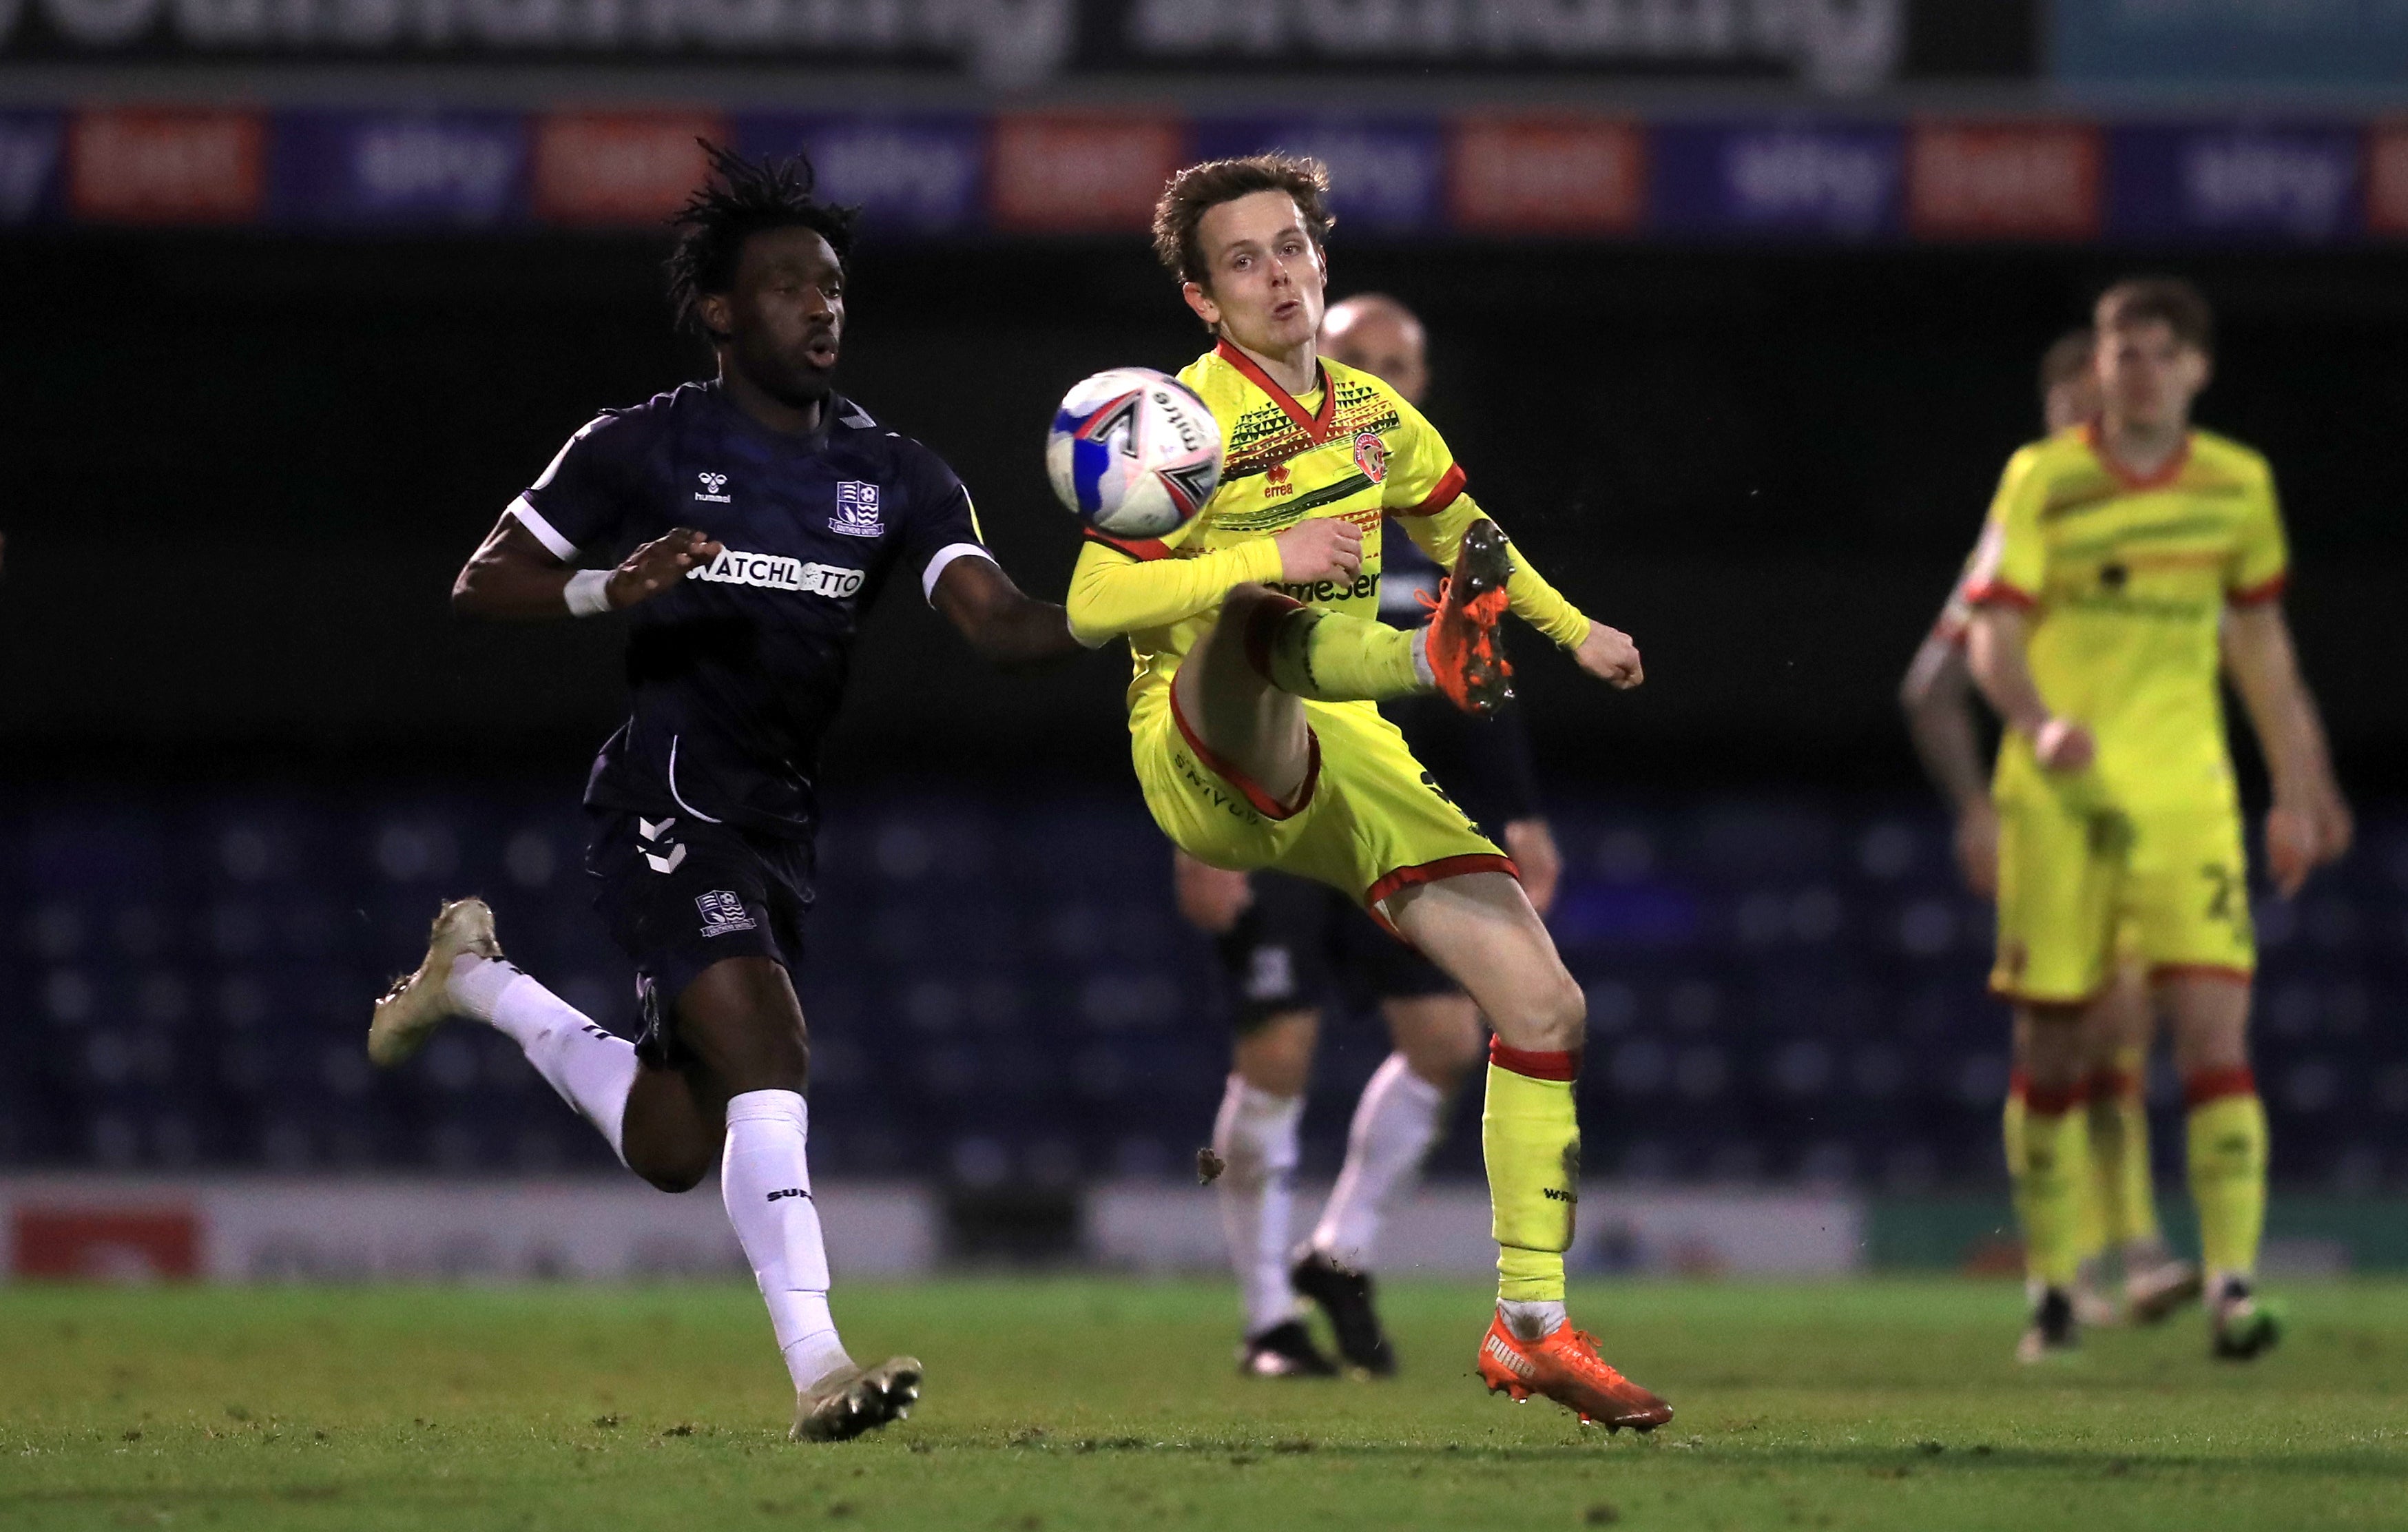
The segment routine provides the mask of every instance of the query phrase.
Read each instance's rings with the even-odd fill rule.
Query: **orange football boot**
[[[1594,1337],[1563,1324],[1541,1342],[1526,1342],[1512,1336],[1500,1313],[1495,1318],[1480,1348],[1477,1369],[1491,1392],[1505,1391],[1517,1404],[1538,1393],[1576,1412],[1584,1425],[1601,1424],[1612,1433],[1627,1426],[1643,1433],[1668,1422],[1673,1413],[1670,1404],[1626,1378],[1598,1356]]]
[[[1510,604],[1506,586],[1512,566],[1507,538],[1494,522],[1483,519],[1467,530],[1452,573],[1444,582],[1426,631],[1426,651],[1438,688],[1457,709],[1474,716],[1488,716],[1512,697],[1512,667],[1504,653],[1500,624]]]

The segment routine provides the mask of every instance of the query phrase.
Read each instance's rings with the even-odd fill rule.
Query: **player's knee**
[[[693,1190],[706,1179],[717,1158],[716,1153],[699,1153],[681,1148],[666,1153],[638,1154],[631,1149],[628,1161],[630,1168],[649,1184],[665,1193],[681,1194]]]
[[[1554,1052],[1574,1051],[1583,1047],[1585,1032],[1586,1009],[1584,993],[1570,974],[1558,967],[1554,973],[1534,983],[1511,1020],[1501,1015],[1496,1018],[1501,1038],[1512,1047]]]

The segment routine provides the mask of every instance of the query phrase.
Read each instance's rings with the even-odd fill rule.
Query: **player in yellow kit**
[[[1991,984],[2014,1002],[2028,1106],[2014,1155],[2034,1314],[2020,1351],[2031,1357],[2074,1343],[2071,1301],[2088,1118],[2080,1110],[2084,1025],[2109,980],[2116,923],[2128,919],[2171,1029],[2188,1109],[2187,1163],[2200,1223],[2215,1355],[2244,1360],[2274,1344],[2278,1327],[2252,1292],[2266,1187],[2267,1126],[2247,1059],[2246,1024],[2255,958],[2241,823],[2217,683],[2219,639],[2269,763],[2275,798],[2265,827],[2270,871],[2286,895],[2346,841],[2323,828],[2341,802],[2279,605],[2288,557],[2268,465],[2248,448],[2190,426],[2190,406],[2209,379],[2211,314],[2187,283],[2151,279],[2111,287],[2096,307],[2100,419],[2022,449],[2002,476],[1970,583],[1971,672],[2008,725],[1992,789],[2000,811],[1999,949]]]
[[[1327,179],[1317,162],[1268,155],[1194,165],[1173,178],[1156,207],[1155,249],[1218,344],[1180,376],[1212,408],[1226,445],[1222,484],[1196,519],[1161,542],[1088,541],[1066,601],[1073,632],[1092,645],[1126,636],[1137,662],[1128,699],[1133,759],[1150,810],[1181,850],[1233,871],[1272,866],[1343,889],[1467,989],[1495,1027],[1483,1126],[1500,1267],[1499,1302],[1477,1359],[1491,1390],[1546,1395],[1600,1425],[1653,1429],[1671,1408],[1602,1362],[1592,1339],[1567,1323],[1563,1268],[1579,1190],[1573,1082],[1584,1034],[1584,1001],[1500,851],[1438,791],[1375,702],[1436,689],[1470,712],[1490,711],[1511,693],[1498,626],[1509,606],[1610,685],[1640,683],[1640,656],[1627,636],[1588,620],[1535,573],[1471,498],[1446,446],[1418,411],[1375,377],[1321,359]],[[1395,515],[1452,576],[1429,625],[1394,629],[1376,617],[1383,516]]]
[[[2072,1300],[2079,1324],[2157,1323],[2199,1296],[2200,1269],[2169,1251],[2157,1218],[2143,1080],[2155,1024],[2146,964],[2135,955],[2128,920],[2119,933],[2114,973],[2090,1009],[2086,1089],[2090,1153],[2088,1186],[2084,1188],[2079,1272]],[[1965,592],[1975,561],[1970,556],[1935,624],[1918,649],[1901,688],[1901,700],[1918,754],[1956,814],[1956,854],[1969,888],[1985,899],[1995,897],[2000,824],[1974,716],[1974,687],[1965,652],[1972,609]],[[2099,413],[2093,336],[2086,326],[2060,336],[2042,353],[2038,388],[2046,428],[2051,436],[2088,424]],[[2016,1161],[2030,1087],[2020,1073],[2012,1081],[2003,1119],[2010,1161]],[[2122,1271],[2121,1301],[2105,1287],[2102,1267],[2111,1254]]]

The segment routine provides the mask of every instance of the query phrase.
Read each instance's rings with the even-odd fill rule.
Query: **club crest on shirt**
[[[756,923],[747,911],[739,896],[731,891],[721,890],[709,892],[695,896],[695,903],[703,922],[699,933],[707,938],[740,931],[756,929]]]
[[[724,492],[728,478],[724,473],[706,471],[697,474],[696,478],[701,486],[693,497],[697,501],[723,504],[732,503],[732,495]]]
[[[1362,473],[1375,484],[1383,481],[1387,472],[1388,453],[1383,438],[1371,432],[1366,431],[1356,436],[1354,453],[1354,462]]]
[[[837,512],[828,524],[831,531],[851,537],[876,537],[883,535],[880,486],[863,481],[842,480],[837,484]]]

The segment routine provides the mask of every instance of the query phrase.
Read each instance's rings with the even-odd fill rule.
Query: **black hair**
[[[750,161],[724,147],[698,139],[709,160],[710,175],[668,222],[680,234],[666,265],[669,297],[679,322],[708,341],[718,344],[727,338],[711,331],[700,317],[699,303],[706,294],[728,293],[734,282],[743,245],[752,235],[789,227],[809,228],[825,238],[842,268],[848,266],[859,208],[840,206],[813,197],[815,172],[806,154]]]

